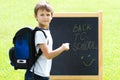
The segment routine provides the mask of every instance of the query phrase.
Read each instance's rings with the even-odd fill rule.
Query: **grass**
[[[119,73],[120,75],[120,67],[119,63],[120,59],[120,44],[119,46],[120,40],[120,36],[119,29],[120,31],[119,16],[120,12],[119,8],[120,8],[119,2],[120,2],[119,0],[114,1],[104,0],[91,0],[93,1],[87,0],[47,0],[53,5],[55,12],[95,12],[101,10],[103,11],[103,80],[119,80],[120,78]],[[33,11],[34,5],[40,0],[9,0],[0,0],[0,41],[0,80],[23,80],[24,78],[24,70],[20,70],[16,71],[10,66],[9,61],[8,53],[9,49],[13,44],[12,43],[12,39],[16,31],[20,28],[24,26],[36,26],[36,22],[33,15]]]

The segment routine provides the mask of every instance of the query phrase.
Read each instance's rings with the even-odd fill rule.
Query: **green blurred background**
[[[54,8],[55,12],[97,12],[100,10],[102,10],[103,14],[103,36],[102,34],[103,40],[103,80],[120,80],[120,75],[119,77],[120,71],[120,64],[119,66],[120,60],[120,44],[119,46],[120,40],[120,32],[119,34],[120,26],[120,21],[119,17],[120,13],[120,9],[119,0],[112,0],[114,1],[106,0],[48,0]],[[19,70],[15,71],[11,65],[10,67],[8,54],[9,48],[13,45],[12,43],[12,39],[16,31],[21,28],[25,26],[36,26],[36,21],[34,18],[34,14],[33,10],[36,3],[42,0],[0,0],[0,80],[24,80],[24,70]]]

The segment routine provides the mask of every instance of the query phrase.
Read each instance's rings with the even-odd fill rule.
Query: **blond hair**
[[[37,15],[38,10],[45,10],[52,13],[50,14],[53,15],[53,8],[52,7],[48,2],[44,1],[45,2],[41,2],[37,3],[34,9],[34,14]]]

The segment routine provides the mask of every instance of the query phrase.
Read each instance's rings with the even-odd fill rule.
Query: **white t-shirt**
[[[41,55],[37,60],[34,67],[34,73],[41,76],[45,77],[49,77],[50,75],[51,66],[52,64],[52,60],[51,59],[47,59],[44,55]],[[52,50],[53,41],[50,33],[50,30],[43,30],[47,36],[47,40],[43,32],[41,31],[37,31],[35,35],[35,44],[37,52],[38,52],[39,49],[38,44],[42,44],[43,43],[47,44],[49,50]],[[33,68],[33,66],[31,70],[32,72]]]

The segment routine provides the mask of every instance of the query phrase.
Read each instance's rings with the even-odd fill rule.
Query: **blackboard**
[[[69,42],[70,44],[70,50],[62,53],[62,54],[53,59],[53,62],[51,71],[51,75],[80,75],[85,76],[90,75],[94,76],[99,75],[99,66],[100,68],[99,61],[99,26],[99,17],[94,17],[96,16],[90,17],[67,17],[63,16],[65,17],[54,17],[50,25],[50,28],[54,43],[53,45],[53,49],[55,49],[59,47],[62,43]]]

